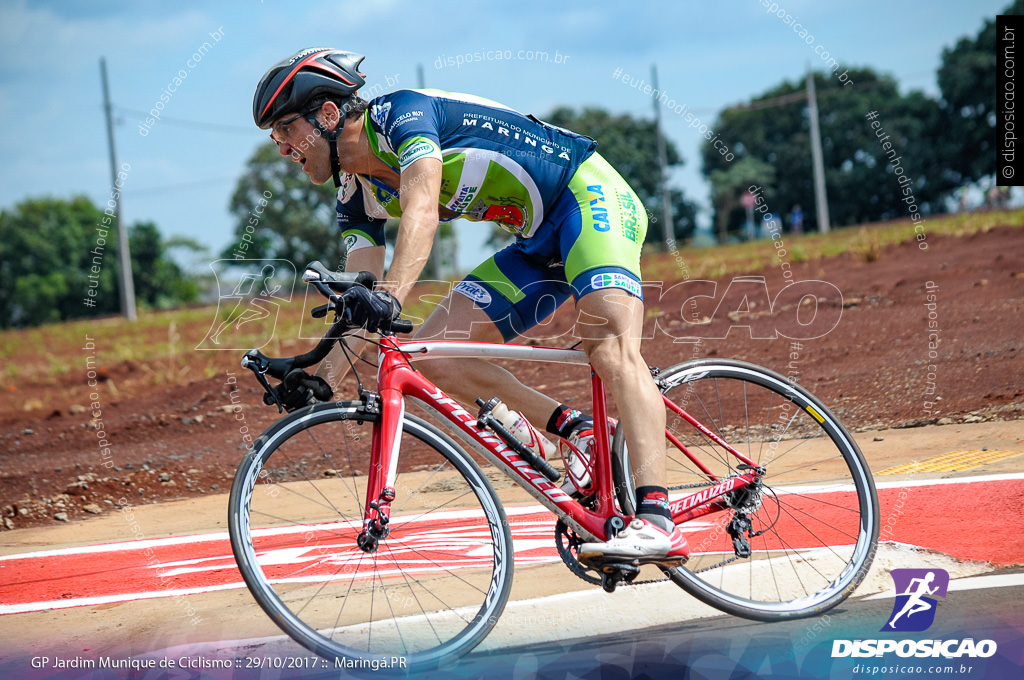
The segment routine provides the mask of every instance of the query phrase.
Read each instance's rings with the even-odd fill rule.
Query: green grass
[[[669,253],[645,254],[643,265],[645,280],[682,280],[684,271],[691,279],[715,278],[760,270],[774,261],[776,249],[770,239],[702,249],[681,248],[678,258]],[[905,219],[894,221],[833,229],[829,234],[812,233],[801,235],[784,233],[781,238],[788,260],[793,263],[817,260],[852,253],[866,262],[874,261],[885,248],[905,242],[916,242],[915,223]],[[997,226],[1024,226],[1024,210],[969,213],[926,218],[922,222],[926,243],[937,235],[961,237],[989,230]],[[679,257],[686,267],[680,266]]]
[[[131,362],[140,375],[154,384],[173,383],[212,377],[238,368],[241,351],[195,351],[213,324],[231,315],[231,310],[213,306],[163,311],[141,311],[135,324],[116,317],[73,321],[28,329],[0,331],[0,357],[4,362],[0,385],[17,400],[16,387],[26,384],[84,383],[85,357],[93,353],[98,366],[110,368]],[[651,253],[644,256],[644,273],[647,280],[680,281],[685,273],[690,279],[715,278],[757,271],[778,261],[772,241],[760,241],[702,249],[683,249],[676,253]],[[837,229],[828,234],[782,235],[789,262],[807,262],[850,253],[867,263],[874,260],[886,247],[915,240],[914,224],[908,220]],[[989,230],[997,226],[1024,226],[1024,210],[962,214],[925,219],[924,226],[927,242],[940,235],[962,237]],[[326,328],[302,315],[302,294],[297,301],[281,309],[273,339],[261,349],[268,354],[296,353],[311,348],[315,339],[311,336]],[[416,289],[405,310],[407,316],[427,318],[435,301],[450,292],[449,285],[438,283]],[[251,346],[264,343],[265,332],[232,334],[232,345]],[[647,319],[660,312],[656,308],[647,309]],[[96,349],[86,350],[87,335]],[[307,303],[319,304],[313,295]],[[300,327],[307,338],[299,338]]]

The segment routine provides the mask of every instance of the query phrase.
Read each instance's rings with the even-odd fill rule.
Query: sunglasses
[[[270,136],[273,141],[279,145],[285,140],[283,138],[288,134],[288,126],[306,114],[306,112],[301,112],[280,122],[271,128]]]

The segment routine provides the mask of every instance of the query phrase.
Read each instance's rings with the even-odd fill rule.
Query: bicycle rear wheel
[[[361,531],[375,414],[365,413],[359,403],[330,403],[295,412],[266,431],[246,455],[235,477],[230,498],[229,532],[236,561],[250,591],[269,616],[296,641],[326,659],[355,660],[365,668],[375,668],[397,656],[406,664],[396,670],[430,668],[472,649],[492,628],[504,606],[511,586],[513,565],[511,536],[499,500],[478,467],[454,441],[434,427],[413,416],[405,414],[389,534],[374,552],[364,552],[355,541]]]
[[[871,474],[854,440],[832,413],[805,389],[770,371],[741,361],[701,360],[673,366],[656,376],[663,395],[677,407],[668,406],[666,438],[668,481],[674,495],[699,492],[715,481],[744,473],[740,460],[684,419],[675,408],[685,411],[765,471],[761,485],[725,495],[731,507],[680,525],[691,547],[692,555],[686,566],[665,571],[674,582],[705,603],[732,614],[767,621],[818,615],[844,600],[865,577],[873,559],[879,531],[878,501]],[[750,552],[749,557],[739,557],[732,535],[745,517],[751,526],[741,532]],[[621,436],[612,450],[622,451]],[[629,494],[622,494],[624,502],[632,504]],[[628,461],[622,460],[619,465],[628,471]],[[703,465],[702,470],[686,452]]]

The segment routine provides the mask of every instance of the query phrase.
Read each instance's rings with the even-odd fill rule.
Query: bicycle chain
[[[707,482],[699,482],[688,484],[683,484],[666,487],[669,491],[678,490],[701,488],[713,486],[719,483],[718,481],[709,481]],[[726,565],[741,558],[734,556],[720,562],[691,572],[695,574],[703,573]],[[642,581],[635,581],[628,583],[624,583],[619,585],[638,585],[642,584],[663,582],[671,579],[666,577],[659,579],[650,579]]]
[[[572,554],[573,542],[579,542],[579,538],[569,534],[569,528],[560,519],[555,528],[556,546],[559,556],[572,573],[580,579],[592,585],[601,585],[601,578],[597,576],[598,571],[585,566]],[[678,484],[674,486],[669,486],[669,491],[678,491],[684,488],[699,488],[707,486],[713,486],[720,482],[714,481],[700,481],[690,484]],[[625,581],[618,583],[618,586],[640,586],[655,583],[664,583],[670,580],[668,576],[661,579],[645,579],[641,581]],[[720,562],[698,569],[692,573],[702,573],[736,561],[739,557],[734,556]],[[569,546],[563,546],[559,534],[563,535],[569,542]]]
[[[571,541],[568,547],[562,545],[561,540],[557,540],[556,546],[563,561],[573,574],[588,583],[600,585],[601,581],[600,577],[595,575],[597,571],[583,566],[572,553],[574,534],[570,535],[566,526],[559,520],[562,529],[562,533]],[[720,481],[708,481],[676,485],[667,487],[668,491],[709,487],[716,485]],[[662,578],[626,581],[620,582],[618,586],[635,586],[639,585],[664,582],[670,580],[667,576]],[[738,556],[733,556],[720,562],[692,572],[698,574],[722,567],[740,559]],[[558,535],[558,529],[556,525],[556,539]]]

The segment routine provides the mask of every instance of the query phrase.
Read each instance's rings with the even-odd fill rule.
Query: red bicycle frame
[[[607,428],[595,428],[596,463],[592,475],[596,485],[594,508],[590,509],[568,495],[519,456],[494,431],[477,425],[477,417],[425,378],[413,365],[412,361],[434,358],[493,358],[589,365],[586,354],[580,350],[490,343],[435,341],[403,341],[393,336],[383,336],[379,345],[378,386],[381,416],[373,429],[372,451],[375,459],[370,466],[365,509],[367,525],[386,526],[389,520],[399,455],[401,426],[407,396],[421,402],[448,422],[482,455],[497,467],[511,470],[519,479],[519,484],[549,510],[561,518],[584,540],[603,541],[608,539],[608,521],[615,516],[628,523],[630,516],[624,514],[615,501],[615,481],[612,475],[610,438]],[[705,435],[751,468],[747,473],[719,480],[671,433],[665,433],[672,444],[708,474],[708,481],[718,483],[671,502],[670,507],[677,524],[727,508],[721,496],[756,481],[756,466],[717,435],[666,398],[665,404]],[[594,422],[607,422],[607,405],[603,380],[591,369],[591,382]]]

